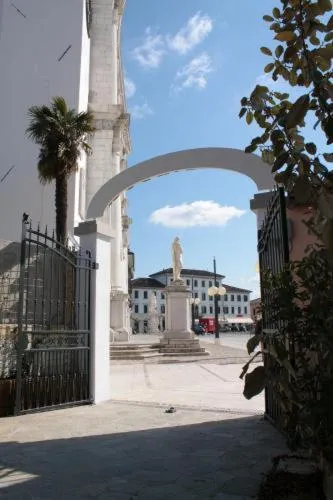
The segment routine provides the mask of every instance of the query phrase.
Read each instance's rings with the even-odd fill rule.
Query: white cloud
[[[152,34],[151,28],[149,26],[145,31],[145,38],[142,44],[136,47],[133,51],[133,56],[138,62],[141,66],[149,68],[158,68],[166,52],[164,38],[159,34]]]
[[[125,91],[126,96],[128,99],[132,97],[133,97],[136,92],[136,86],[134,82],[130,79],[126,77],[125,77],[124,81]]]
[[[177,72],[175,79],[177,83],[172,86],[176,90],[181,90],[185,88],[189,88],[193,87],[199,89],[204,89],[207,84],[207,75],[213,71],[212,60],[208,54],[204,52],[199,56],[193,59],[185,66]]]
[[[200,226],[224,226],[231,220],[234,218],[238,218],[243,215],[245,211],[232,206],[223,206],[213,201],[197,201],[190,203],[186,203],[176,206],[170,206],[168,205],[153,212],[150,216],[149,220],[151,223],[158,224],[171,228],[182,228]]]
[[[146,103],[134,105],[129,111],[133,119],[143,119],[154,114],[154,112],[152,108],[145,102]]]
[[[213,20],[207,15],[202,15],[200,11],[190,18],[185,26],[179,30],[177,34],[173,37],[169,35],[167,37],[167,42],[170,49],[175,51],[182,55],[186,54],[194,47],[202,42],[209,34],[213,28]]]

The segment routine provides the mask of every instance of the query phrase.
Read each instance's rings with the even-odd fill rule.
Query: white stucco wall
[[[86,71],[81,56],[81,45],[85,5],[84,0],[16,0],[15,5],[24,13],[26,19],[16,11],[9,0],[0,0],[0,15],[2,5],[2,20],[0,20],[0,61],[1,73],[0,82],[0,178],[14,164],[15,168],[0,186],[0,237],[15,240],[19,239],[22,213],[27,212],[35,223],[39,222],[43,225],[54,226],[54,186],[40,186],[36,169],[38,148],[24,136],[27,125],[27,111],[30,106],[49,103],[50,97],[57,95],[64,96],[71,107],[84,106],[84,90],[80,93],[80,76]],[[74,204],[71,198],[69,210],[69,222],[74,220]],[[58,62],[60,56],[71,43],[71,48],[62,60]]]

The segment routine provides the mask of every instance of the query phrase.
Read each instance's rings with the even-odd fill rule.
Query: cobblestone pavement
[[[167,414],[162,406],[110,402],[96,406],[90,406],[4,419],[0,421],[0,498],[8,500],[44,499],[51,500],[96,499],[105,500],[205,500],[247,500],[255,498],[263,473],[269,470],[271,457],[286,451],[282,437],[266,422],[258,416],[243,416],[211,411],[178,409],[174,414]]]

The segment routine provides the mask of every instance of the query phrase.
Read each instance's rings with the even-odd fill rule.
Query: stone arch
[[[253,180],[257,187],[258,191],[271,190],[274,186],[274,179],[269,167],[257,155],[244,153],[244,151],[228,148],[210,147],[208,148],[201,148],[178,151],[155,157],[137,164],[124,170],[105,183],[95,194],[88,207],[86,215],[88,219],[95,219],[102,216],[107,206],[119,196],[122,192],[127,190],[137,184],[148,180],[154,177],[161,176],[173,172],[206,168],[214,168],[232,171],[246,175]]]

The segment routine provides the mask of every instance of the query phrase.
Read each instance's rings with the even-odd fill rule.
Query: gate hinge
[[[92,269],[94,270],[98,270],[99,268],[99,264],[97,262],[93,262],[92,265]]]

